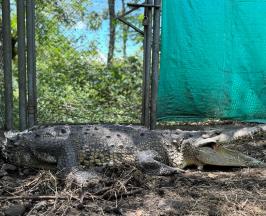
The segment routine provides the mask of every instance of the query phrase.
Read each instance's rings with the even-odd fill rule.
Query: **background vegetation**
[[[36,0],[36,31],[37,65],[38,105],[38,123],[69,122],[75,123],[83,122],[138,123],[140,119],[141,107],[141,88],[142,66],[142,57],[140,48],[135,53],[129,52],[131,48],[128,44],[141,47],[142,38],[138,34],[114,20],[115,16],[126,10],[126,0],[102,0],[102,8],[93,11],[95,1],[85,0],[48,0],[44,1],[40,0]],[[16,125],[18,125],[18,86],[16,46],[17,35],[16,30],[16,12],[15,2],[12,1],[12,35],[14,42],[13,62],[14,80],[14,95],[15,117]],[[95,34],[102,34],[104,25],[108,22],[108,33],[105,39],[108,43],[107,53],[103,53],[99,41],[95,39],[86,40],[86,34],[89,32]],[[141,27],[143,15],[143,11],[139,11],[129,17],[130,21]],[[77,26],[82,25],[85,35],[81,35]],[[2,72],[0,74],[0,80],[1,89],[3,89]],[[3,102],[0,97],[0,102],[3,106]]]

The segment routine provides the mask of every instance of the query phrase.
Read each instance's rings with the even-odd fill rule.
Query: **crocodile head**
[[[38,157],[34,151],[33,144],[33,140],[35,139],[36,135],[35,133],[31,131],[26,130],[22,132],[17,132],[11,131],[5,132],[5,140],[1,142],[0,150],[1,149],[2,149],[2,153],[5,159],[9,162],[18,166],[24,166],[29,167],[42,168],[46,166],[50,168],[52,168],[52,166],[50,167],[49,163],[45,164],[42,158]]]
[[[204,165],[224,166],[233,167],[265,167],[265,163],[262,162],[256,159],[234,150],[229,149],[218,143],[217,143],[215,139],[209,138],[205,139],[199,138],[195,140],[191,139],[186,140],[182,143],[181,150],[183,158],[182,159],[182,167],[184,168],[191,165],[197,165],[198,169],[202,169]]]
[[[9,162],[18,165],[26,164],[26,165],[31,163],[32,159],[31,152],[28,146],[29,145],[25,145],[25,141],[23,138],[23,133],[19,132],[9,131],[4,133],[5,137],[5,138],[1,143],[1,151],[5,159]],[[27,134],[26,130],[24,134]]]

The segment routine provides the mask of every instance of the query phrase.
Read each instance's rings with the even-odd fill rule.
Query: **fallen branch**
[[[0,196],[0,200],[6,200],[4,201],[13,200],[56,200],[54,199],[61,200],[67,200],[72,199],[79,200],[79,198],[75,196]],[[130,191],[125,193],[121,193],[116,196],[119,196],[121,197],[133,195],[139,193],[143,191],[143,189],[142,188],[138,188],[138,189]],[[90,200],[93,198],[89,197],[84,197],[83,200]],[[107,198],[112,199],[115,197],[113,196],[112,195]]]
[[[51,200],[56,199],[63,200],[67,200],[70,198],[68,197],[52,196],[2,196],[1,195],[0,200],[7,200],[5,201],[10,200]],[[79,198],[73,197],[71,198],[73,199],[77,199]]]

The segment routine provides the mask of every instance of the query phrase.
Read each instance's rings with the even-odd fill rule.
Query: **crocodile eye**
[[[67,132],[65,129],[61,129],[61,133],[64,134]]]
[[[9,142],[10,144],[14,145],[15,141],[10,139]]]
[[[189,133],[184,136],[187,138],[192,138],[193,136],[194,135]]]
[[[204,143],[204,144],[200,146],[203,147],[208,147],[214,149],[217,144],[218,143],[212,142],[206,142],[208,143]]]

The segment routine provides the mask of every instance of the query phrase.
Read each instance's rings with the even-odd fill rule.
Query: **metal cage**
[[[143,46],[144,50],[143,63],[142,114],[141,124],[154,130],[156,123],[156,103],[158,84],[159,56],[160,30],[160,18],[161,0],[145,0],[144,4],[128,4],[132,9],[116,18],[140,33],[144,35]],[[18,68],[19,82],[18,80],[19,89],[19,125],[21,131],[36,124],[37,110],[37,97],[36,74],[35,34],[35,0],[16,0],[17,14]],[[2,0],[2,16],[1,35],[0,60],[0,78],[4,76],[4,103],[2,102],[3,97],[0,93],[0,104],[1,108],[0,115],[0,127],[4,124],[4,128],[9,130],[14,128],[13,119],[13,99],[12,76],[12,42],[10,16],[10,0]],[[124,19],[125,16],[141,7],[144,8],[144,31],[137,28],[129,22]]]

